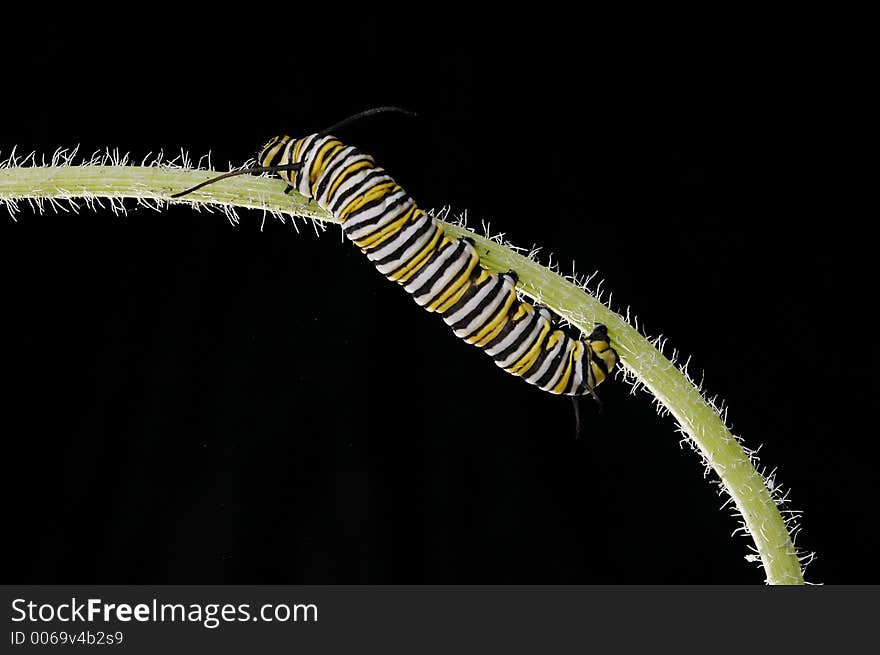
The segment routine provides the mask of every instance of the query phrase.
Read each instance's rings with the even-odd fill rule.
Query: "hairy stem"
[[[37,200],[65,200],[79,198],[132,199],[162,202],[171,200],[168,196],[216,175],[211,171],[155,166],[120,166],[89,165],[85,166],[0,167],[0,201]],[[182,198],[180,202],[194,204],[264,210],[328,221],[332,221],[331,217],[317,206],[298,194],[284,195],[282,186],[270,179],[246,175],[233,177]]]
[[[733,436],[715,410],[683,372],[623,318],[579,286],[504,245],[475,234],[463,227],[440,221],[451,235],[469,235],[474,241],[485,266],[499,271],[516,270],[522,292],[540,301],[588,334],[596,322],[606,324],[626,371],[653,393],[659,403],[672,414],[718,477],[737,508],[754,543],[770,584],[804,584],[799,557],[770,489],[737,439]],[[151,166],[89,166],[0,167],[0,201],[15,208],[19,200],[50,201],[84,199],[88,200],[135,198],[160,205],[167,201],[235,208],[250,208],[332,222],[332,216],[296,193],[283,194],[284,185],[273,179],[242,175],[208,186],[177,201],[170,201],[170,194],[194,185],[216,174],[211,171]]]

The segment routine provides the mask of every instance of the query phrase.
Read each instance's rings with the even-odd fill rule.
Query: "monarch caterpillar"
[[[179,197],[224,178],[245,173],[276,172],[288,185],[284,192],[295,190],[330,213],[341,225],[345,236],[361,250],[383,275],[402,286],[420,306],[441,316],[459,338],[485,351],[499,367],[550,393],[576,397],[591,393],[612,372],[619,361],[604,325],[597,324],[590,335],[578,339],[567,334],[547,308],[536,306],[519,299],[514,288],[518,280],[516,272],[496,273],[482,266],[473,241],[468,237],[452,238],[367,154],[338,140],[329,132],[362,117],[389,110],[410,113],[393,107],[382,107],[359,113],[323,131],[298,139],[286,135],[273,137],[259,152],[258,166],[223,174],[172,196]]]

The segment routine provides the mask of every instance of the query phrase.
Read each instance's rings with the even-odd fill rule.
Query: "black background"
[[[601,386],[604,411],[582,402],[583,438],[573,439],[571,404],[504,374],[390,284],[332,227],[322,237],[245,212],[237,227],[222,216],[176,207],[164,212],[21,214],[0,219],[5,443],[7,583],[756,583],[764,580],[733,520],[669,418],[658,418],[647,396],[616,380]],[[240,164],[275,133],[308,134],[366,107],[394,104],[418,111],[418,120],[388,115],[355,124],[339,136],[373,154],[424,207],[450,206],[521,246],[539,245],[566,269],[599,270],[616,308],[630,306],[647,330],[691,358],[691,371],[730,406],[728,419],[790,492],[790,507],[806,511],[797,544],[820,555],[806,575],[815,582],[878,583],[875,491],[871,320],[864,317],[863,213],[843,212],[833,184],[846,161],[829,153],[839,144],[846,101],[824,34],[750,16],[630,17],[505,15],[484,18],[421,6],[396,15],[387,7],[368,17],[305,13],[301,7],[265,6],[261,15],[245,4],[231,12],[213,5],[194,18],[141,12],[103,23],[88,14],[21,19],[6,45],[0,151],[45,152],[78,144],[84,153],[110,146],[139,157],[161,149]]]

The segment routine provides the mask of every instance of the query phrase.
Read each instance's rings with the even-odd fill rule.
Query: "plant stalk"
[[[457,225],[440,220],[444,229],[453,236],[467,235],[473,239],[485,266],[498,271],[516,270],[521,292],[538,300],[588,334],[596,322],[606,325],[628,374],[651,391],[659,403],[669,411],[700,452],[706,464],[714,470],[741,515],[762,564],[769,584],[804,584],[800,560],[771,491],[746,451],[688,377],[633,326],[581,287],[514,250]],[[216,175],[212,171],[156,166],[57,166],[0,168],[0,201],[16,207],[20,200],[77,202],[76,198],[121,200],[133,198],[162,205],[167,202],[265,210],[284,215],[302,216],[323,221],[334,221],[331,215],[295,192],[283,194],[284,185],[271,178],[240,175],[206,187],[177,201],[168,196]]]

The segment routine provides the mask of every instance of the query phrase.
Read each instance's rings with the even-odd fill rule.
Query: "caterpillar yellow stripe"
[[[619,361],[604,325],[597,325],[591,334],[582,338],[571,337],[548,310],[518,299],[515,289],[517,278],[516,272],[496,273],[482,266],[472,239],[450,237],[432,217],[418,207],[411,197],[368,155],[324,132],[296,139],[285,135],[272,138],[258,155],[261,168],[298,164],[298,169],[277,171],[288,185],[326,210],[341,224],[345,236],[359,248],[384,276],[402,286],[421,307],[440,315],[458,337],[484,351],[499,367],[550,393],[575,396],[591,393],[614,369]]]

